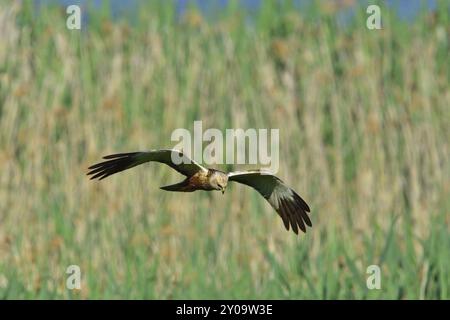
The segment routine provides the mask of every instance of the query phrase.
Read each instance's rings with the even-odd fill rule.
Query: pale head
[[[219,171],[214,171],[211,175],[209,179],[209,182],[211,186],[214,190],[222,191],[222,193],[224,193],[227,186],[228,178],[227,174],[223,172]]]

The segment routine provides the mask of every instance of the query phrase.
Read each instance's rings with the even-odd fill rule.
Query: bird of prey
[[[162,190],[180,192],[192,192],[198,190],[204,190],[208,191],[217,190],[224,193],[228,182],[237,182],[252,187],[264,197],[276,211],[282,219],[285,227],[288,231],[290,226],[297,235],[299,229],[306,233],[306,225],[310,227],[312,226],[308,213],[310,209],[306,202],[292,189],[285,185],[282,180],[268,172],[261,170],[240,171],[226,173],[215,169],[205,168],[185,155],[181,151],[166,149],[160,150],[153,150],[142,152],[135,152],[114,154],[103,157],[106,161],[101,162],[90,166],[88,174],[91,179],[97,179],[101,180],[111,175],[147,162],[159,162],[169,166],[186,177],[183,181],[175,184],[161,187]],[[172,159],[179,159],[180,164],[175,164]]]

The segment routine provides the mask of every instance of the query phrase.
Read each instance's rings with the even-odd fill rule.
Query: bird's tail
[[[159,188],[166,191],[181,192],[190,192],[194,191],[190,188],[189,189],[188,179],[178,183],[161,187]]]

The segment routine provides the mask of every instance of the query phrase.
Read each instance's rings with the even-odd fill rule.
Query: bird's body
[[[278,178],[272,174],[261,170],[256,170],[226,173],[218,170],[203,167],[180,152],[181,151],[164,149],[162,150],[154,150],[143,152],[138,152],[115,154],[103,157],[107,160],[89,167],[88,175],[92,175],[91,179],[97,179],[101,180],[113,174],[133,167],[146,162],[154,161],[166,164],[180,173],[186,176],[186,179],[176,184],[161,187],[164,191],[187,192],[191,192],[199,190],[209,191],[216,190],[225,192],[228,182],[233,181],[250,186],[259,192],[271,205],[275,209],[282,219],[287,231],[291,225],[291,229],[297,234],[299,229],[306,233],[306,225],[311,227],[312,223],[307,213],[311,210],[306,203],[295,191],[288,187]]]
[[[213,186],[213,180],[216,175],[221,175],[223,180],[227,181],[228,179],[227,174],[217,170],[211,169],[207,169],[207,171],[202,170],[196,173],[190,177],[188,177],[183,181],[179,183],[163,187],[160,188],[167,191],[190,192],[201,190],[208,191],[217,190],[217,188]]]

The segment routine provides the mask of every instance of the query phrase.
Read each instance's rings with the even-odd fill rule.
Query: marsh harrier
[[[179,151],[166,149],[164,150],[152,150],[144,152],[137,152],[113,154],[102,158],[107,160],[93,165],[88,168],[90,170],[87,174],[91,176],[91,179],[97,179],[101,180],[111,175],[147,162],[157,162],[164,163],[185,176],[186,179],[176,184],[161,187],[161,190],[181,192],[192,192],[198,190],[204,190],[209,191],[216,190],[224,192],[229,181],[234,181],[251,187],[255,189],[265,198],[281,217],[287,230],[291,227],[297,235],[299,229],[306,233],[306,225],[311,227],[312,223],[307,213],[310,212],[310,208],[304,200],[292,189],[287,186],[277,177],[267,172],[261,170],[239,171],[226,173],[218,170],[206,168],[195,162]],[[180,164],[175,164],[171,159],[179,159]]]

